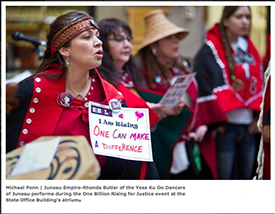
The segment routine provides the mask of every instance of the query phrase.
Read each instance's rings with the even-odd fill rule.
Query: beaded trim
[[[96,22],[95,21],[92,17],[86,17],[79,19],[74,22],[71,23],[63,28],[58,32],[55,35],[52,40],[52,44],[55,50],[59,49],[60,48],[67,42],[73,38],[77,35],[84,31],[88,29],[95,28],[99,29]]]

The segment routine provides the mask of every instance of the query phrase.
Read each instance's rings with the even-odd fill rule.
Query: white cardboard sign
[[[173,83],[171,87],[170,87],[162,98],[159,103],[163,104],[167,107],[174,107],[179,101],[185,93],[193,79],[196,74],[197,73],[192,73],[190,74],[182,75],[174,77],[172,81]]]
[[[109,106],[99,104],[93,102],[89,102],[89,121],[90,135],[92,147],[95,154],[114,157],[130,160],[145,161],[153,161],[152,153],[150,129],[149,112],[146,108],[122,108],[119,112],[111,110]]]

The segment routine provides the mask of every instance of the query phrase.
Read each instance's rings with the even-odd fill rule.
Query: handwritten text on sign
[[[173,82],[171,87],[168,90],[160,101],[160,103],[165,105],[167,107],[174,107],[179,101],[187,90],[194,77],[197,74],[195,73],[190,73],[192,74],[188,74],[179,76],[175,76],[173,80],[171,81]]]
[[[115,112],[110,110],[109,106],[101,105],[97,103],[89,102],[89,114],[90,134],[92,146],[95,154],[108,156],[131,160],[146,161],[153,161],[152,156],[151,139],[148,109],[134,108],[121,108],[120,112]]]

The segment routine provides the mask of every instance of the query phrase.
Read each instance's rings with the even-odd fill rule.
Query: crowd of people
[[[206,41],[193,60],[187,59],[179,54],[179,43],[190,34],[189,30],[176,25],[167,18],[162,10],[154,10],[145,15],[145,36],[136,56],[132,56],[132,30],[126,22],[115,18],[104,19],[97,24],[93,17],[83,12],[70,12],[60,16],[51,24],[47,39],[47,46],[44,58],[36,73],[21,82],[14,91],[15,97],[7,99],[7,131],[6,152],[9,152],[30,142],[41,136],[82,135],[90,142],[87,102],[91,101],[107,105],[113,99],[118,100],[123,107],[134,108],[147,108],[149,112],[153,162],[126,160],[119,158],[96,155],[101,168],[100,179],[250,179],[256,174],[256,158],[259,146],[258,141],[259,130],[257,124],[260,115],[262,135],[261,163],[263,172],[261,179],[270,179],[270,108],[269,84],[270,80],[270,67],[266,86],[264,91],[262,60],[249,36],[251,27],[251,11],[249,6],[225,6],[221,20],[206,32]],[[158,102],[173,84],[174,77],[193,73],[197,73],[184,94],[174,107],[168,107]],[[193,113],[186,120],[184,112],[188,110]],[[261,102],[265,103],[261,113]]]

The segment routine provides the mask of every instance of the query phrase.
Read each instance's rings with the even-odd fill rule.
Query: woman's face
[[[76,66],[79,68],[87,69],[89,70],[100,66],[102,62],[103,54],[102,47],[102,43],[100,39],[99,41],[99,34],[98,29],[94,28],[84,31],[75,37],[71,40],[71,43],[68,49],[69,51],[70,67]]]
[[[159,62],[160,63],[164,63],[170,61],[172,61],[178,57],[179,53],[179,40],[176,35],[171,35],[160,40],[153,45],[153,49],[154,47],[156,49],[157,59]]]
[[[251,22],[251,16],[249,8],[245,6],[241,6],[227,19],[223,21],[224,26],[226,27],[228,33],[232,36],[238,37],[239,36],[245,36],[249,35],[249,31]]]
[[[125,64],[126,63],[129,61],[131,55],[132,47],[132,42],[131,44],[132,37],[127,33],[121,29],[120,29],[118,34],[116,35],[113,34],[108,36],[108,45],[110,54],[112,58],[113,59],[117,70],[121,70]]]

